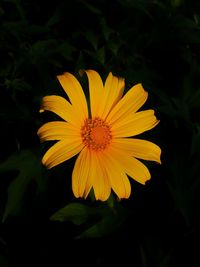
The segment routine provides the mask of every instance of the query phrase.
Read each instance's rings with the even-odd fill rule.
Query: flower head
[[[147,99],[148,94],[143,88],[141,84],[134,85],[123,97],[125,84],[124,79],[113,76],[110,72],[104,84],[101,78],[97,72],[93,70],[85,70],[89,83],[89,91],[90,105],[88,106],[84,92],[78,80],[71,73],[65,73],[57,77],[61,85],[68,96],[69,101],[60,96],[52,95],[44,97],[42,102],[41,111],[47,110],[55,113],[64,120],[45,123],[38,131],[41,141],[58,140],[45,154],[42,161],[47,168],[51,168],[79,154],[76,160],[72,175],[72,186],[73,192],[76,197],[87,197],[91,189],[93,188],[96,199],[104,201],[108,199],[112,189],[119,198],[129,198],[131,191],[129,177],[144,185],[150,178],[150,174],[147,168],[139,159],[155,161],[160,163],[160,159],[161,149],[155,144],[148,141],[134,138],[130,138],[151,129],[157,125],[159,121],[156,118],[153,110],[138,111]]]

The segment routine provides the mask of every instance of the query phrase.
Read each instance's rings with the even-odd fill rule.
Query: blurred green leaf
[[[135,1],[129,0],[118,0],[118,1],[121,5],[126,7],[127,8],[132,8],[138,10],[138,11],[143,12],[150,17],[151,17],[151,15],[149,11],[148,10],[148,6],[150,3],[150,1],[140,0]]]
[[[68,60],[72,60],[74,59],[73,54],[76,50],[77,49],[68,42],[64,42],[57,46],[56,51],[59,55],[61,55],[64,59]]]
[[[104,37],[107,42],[109,41],[110,37],[114,32],[114,30],[108,26],[108,25],[105,19],[103,17],[100,22],[102,33]]]
[[[198,192],[197,188],[199,188],[200,182],[198,175],[193,176],[193,168],[196,162],[190,162],[189,155],[187,158],[179,154],[180,155],[173,160],[168,168],[171,170],[171,176],[167,183],[174,199],[176,204],[176,207],[182,215],[188,227],[191,227],[195,219],[197,211],[196,201],[195,200]]]
[[[105,213],[106,214],[101,214],[103,215],[101,220],[86,230],[81,234],[77,237],[78,239],[83,238],[98,238],[111,235],[119,230],[120,227],[124,221],[125,221],[126,217],[124,213],[119,212],[119,210],[111,209],[110,210]]]
[[[101,10],[94,5],[89,3],[90,2],[87,2],[83,0],[81,1],[80,1],[85,7],[91,11],[91,13],[94,13],[96,15],[101,15],[102,14]]]
[[[102,65],[105,64],[105,47],[102,47],[97,51],[96,56],[97,59]]]
[[[115,199],[113,194],[112,191],[107,201],[107,204],[111,209],[114,208],[115,204]]]
[[[93,47],[96,52],[98,48],[98,46],[99,36],[94,33],[95,32],[90,31],[86,31],[85,33],[84,31],[84,36],[92,46]]]
[[[4,9],[0,6],[0,17],[2,17],[5,13]]]
[[[116,57],[120,48],[120,44],[115,42],[110,42],[109,44],[109,48]]]
[[[200,150],[200,124],[196,124],[194,127],[194,129],[192,137],[191,151],[191,155],[192,155],[199,152]]]
[[[64,222],[62,221],[70,221],[77,225],[79,225],[83,223],[89,219],[89,217],[95,213],[95,210],[94,210],[87,206],[83,204],[77,203],[73,203],[69,204],[63,208],[62,208],[49,218],[52,220]]]
[[[56,40],[52,39],[49,40],[43,40],[35,42],[31,47],[29,51],[29,56],[31,60],[33,63],[37,63],[39,61],[46,59],[50,60],[55,53],[55,49],[56,51],[57,44]]]
[[[21,210],[23,206],[23,201],[24,197],[27,192],[30,182],[35,181],[38,185],[39,191],[44,189],[43,183],[39,180],[42,180],[44,176],[44,170],[42,164],[31,150],[23,150],[20,152],[16,153],[8,158],[7,160],[0,164],[0,172],[5,172],[14,170],[18,171],[18,175],[10,184],[8,188],[8,197],[3,217],[4,222],[8,216],[14,216],[18,214]]]
[[[159,265],[159,267],[168,267],[172,266],[172,248],[170,251],[166,253],[166,256],[165,254]]]
[[[85,223],[92,219],[92,220],[96,221],[92,226],[88,228],[80,234],[77,238],[89,238],[100,237],[105,236],[111,234],[119,229],[119,228],[126,218],[127,216],[127,211],[118,204],[114,205],[113,201],[113,196],[111,196],[108,203],[101,203],[96,207],[90,207],[86,205],[78,203],[73,203],[69,204],[63,208],[58,211],[50,217],[50,219],[62,222],[65,221],[70,221],[77,225],[80,225]]]
[[[180,7],[183,2],[183,0],[171,0],[171,4],[173,8],[175,8]]]
[[[174,38],[187,44],[188,43],[200,44],[200,27],[196,24],[195,20],[190,19],[185,17],[176,17],[174,21],[175,30],[174,33],[175,33]]]
[[[53,14],[49,19],[47,22],[47,26],[49,26],[49,27],[54,25],[60,21],[63,17],[63,7],[61,3],[60,5],[59,5],[55,8],[55,12]]]
[[[147,262],[147,257],[144,250],[143,246],[141,244],[140,248],[141,258],[142,263],[142,267],[148,267]]]
[[[3,267],[8,267],[9,265],[8,264],[8,260],[5,256],[0,254],[0,266]]]
[[[200,108],[200,89],[196,90],[193,94],[190,94],[190,98],[189,98],[188,102],[191,108]]]
[[[180,119],[180,118],[184,120],[185,121],[189,121],[190,115],[188,103],[180,98],[171,98],[168,103],[166,100],[164,105],[163,105],[159,108],[160,110],[161,111],[166,114],[170,117],[174,119]],[[167,98],[166,99],[167,101]]]
[[[11,35],[15,37],[18,41],[21,41],[21,39],[24,35],[24,28],[26,28],[26,23],[25,21],[21,21],[13,22],[7,21],[2,24],[2,29],[5,34],[5,36],[7,36]]]

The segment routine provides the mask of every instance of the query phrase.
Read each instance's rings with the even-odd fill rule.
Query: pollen
[[[112,138],[111,131],[109,126],[106,122],[101,119],[97,117],[96,118],[90,119],[86,119],[84,124],[81,129],[81,135],[83,143],[89,148],[93,150],[99,151],[103,150],[109,145]]]

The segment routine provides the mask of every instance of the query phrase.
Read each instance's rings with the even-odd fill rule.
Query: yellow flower
[[[40,111],[48,110],[54,112],[65,121],[55,121],[46,123],[37,131],[41,141],[58,140],[45,154],[42,161],[47,168],[51,168],[71,158],[79,153],[75,163],[72,175],[72,186],[73,192],[76,197],[87,197],[92,187],[93,188],[96,200],[100,200],[104,201],[108,199],[112,189],[119,198],[129,198],[131,191],[130,182],[127,175],[143,185],[150,177],[150,173],[146,166],[136,158],[160,162],[161,149],[153,143],[145,140],[128,138],[139,134],[151,129],[157,125],[159,121],[156,118],[153,110],[137,111],[147,100],[148,94],[143,88],[141,84],[134,85],[122,98],[125,85],[124,79],[113,76],[110,72],[104,85],[101,78],[97,72],[93,70],[86,71],[89,83],[90,111],[88,107],[85,95],[81,86],[77,79],[71,73],[65,73],[57,77],[68,97],[69,101],[60,96],[52,95],[44,97]]]

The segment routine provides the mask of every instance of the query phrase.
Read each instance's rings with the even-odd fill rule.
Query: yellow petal
[[[128,153],[132,156],[141,159],[155,161],[159,163],[161,163],[160,158],[161,154],[161,150],[160,147],[153,143],[149,141],[139,139],[127,138],[118,138],[113,140],[112,145],[115,148],[119,150],[122,150]]]
[[[104,166],[108,177],[112,188],[113,190],[120,199],[123,198],[129,198],[131,191],[131,186],[129,180],[122,167],[120,163],[117,158],[117,160],[113,157],[114,155],[109,151],[105,151],[103,157],[104,155],[103,162],[103,166]]]
[[[93,177],[93,187],[96,200],[106,201],[109,197],[111,192],[111,185],[107,174],[105,170],[101,155],[101,153],[94,153],[96,152],[92,153],[91,172],[91,173]]]
[[[103,119],[105,119],[111,110],[121,98],[123,94],[125,84],[124,79],[113,76],[111,72],[110,72],[105,82],[101,104],[98,115]]]
[[[107,200],[110,194],[111,190],[110,184],[105,172],[100,164],[100,162],[96,152],[94,152],[86,148],[84,148],[79,155],[76,161],[72,175],[72,188],[75,196],[78,197],[82,197],[86,198],[93,185],[96,200],[100,200],[103,201]]]
[[[53,112],[59,116],[66,121],[76,125],[77,124],[77,120],[75,114],[74,116],[74,111],[72,105],[64,98],[60,96],[54,95],[49,95],[51,96],[47,96],[43,97],[42,102],[41,108],[40,112],[47,110]]]
[[[66,122],[60,121],[55,121],[46,123],[42,126],[41,126],[37,133],[40,138],[41,141],[56,140],[61,140],[68,139],[71,137],[80,137],[80,129],[76,128],[70,124]]]
[[[133,114],[129,114],[129,115],[123,118],[122,118],[113,124],[111,129],[114,137],[128,137],[137,135],[142,133],[155,127],[159,122],[155,116],[153,110],[147,110],[145,111],[141,111]]]
[[[62,75],[57,76],[58,79],[61,85],[65,91],[69,98],[71,103],[74,108],[74,112],[75,112],[77,116],[79,116],[81,121],[88,117],[88,111],[87,104],[86,100],[85,95],[81,86],[77,79],[71,74],[67,72]]]
[[[133,86],[124,96],[116,105],[109,114],[107,118],[107,122],[111,125],[119,120],[124,118],[131,113],[133,113],[137,111],[145,102],[148,96],[148,94],[143,88],[141,84],[136,84],[138,85]]]
[[[117,149],[112,146],[112,144],[109,150],[110,155],[115,159],[115,161],[119,163],[121,171],[122,170],[126,173],[132,178],[138,182],[142,184],[145,184],[146,181],[150,179],[151,176],[147,167],[142,163],[138,160],[130,156],[130,154],[128,153],[123,152],[123,150]],[[114,164],[112,165],[116,167]]]
[[[141,162],[133,157],[127,157],[125,162],[123,159],[121,162],[123,165],[124,171],[132,178],[138,182],[142,184],[145,184],[147,180],[149,180],[151,177],[150,173],[147,167]]]
[[[92,177],[93,176],[89,175],[85,185],[85,189],[83,195],[84,198],[86,199],[92,187]]]
[[[60,141],[55,144],[47,151],[43,157],[42,162],[46,167],[50,169],[51,168],[71,158],[77,154],[82,150],[83,146],[83,145],[80,138],[69,138],[68,140]]]
[[[98,116],[99,106],[101,105],[103,90],[103,84],[102,80],[100,76],[96,71],[92,70],[87,70],[85,71],[86,73],[88,78],[89,84],[90,102],[90,106],[92,117],[94,117]]]
[[[78,197],[82,197],[84,196],[86,198],[92,186],[91,179],[90,171],[91,167],[91,158],[90,151],[86,148],[84,148],[80,153],[75,163],[75,165],[72,174],[72,189],[74,194],[78,199]]]

